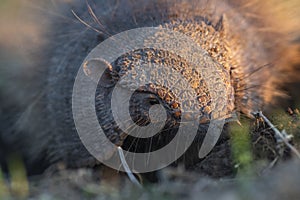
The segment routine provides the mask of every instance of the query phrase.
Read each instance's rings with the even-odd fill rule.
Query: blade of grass
[[[7,199],[9,195],[9,191],[4,179],[3,172],[2,174],[2,170],[0,167],[0,199]]]
[[[11,184],[11,191],[13,195],[15,195],[20,198],[26,198],[29,194],[29,184],[27,179],[26,170],[24,164],[22,160],[19,156],[15,155],[13,155],[9,157],[8,163],[8,167],[10,176]]]

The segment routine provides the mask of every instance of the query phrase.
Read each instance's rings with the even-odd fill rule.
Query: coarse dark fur
[[[10,82],[3,93],[13,96],[13,100],[9,101],[3,100],[3,108],[10,111],[6,112],[1,135],[2,141],[14,150],[21,153],[30,169],[34,172],[36,168],[42,169],[55,163],[62,162],[69,167],[93,166],[97,163],[82,144],[76,132],[72,116],[71,99],[74,80],[79,67],[86,56],[93,48],[108,37],[126,30],[141,27],[163,26],[189,35],[200,45],[231,74],[231,83],[234,90],[234,110],[249,116],[251,111],[265,109],[270,104],[275,102],[276,97],[283,94],[279,87],[293,78],[294,72],[292,67],[299,57],[298,46],[293,42],[299,30],[298,24],[288,20],[294,13],[279,10],[281,5],[273,5],[256,1],[245,1],[229,0],[225,1],[185,0],[155,0],[151,1],[143,0],[136,1],[126,0],[102,1],[84,1],[60,2],[56,4],[56,9],[45,9],[44,5],[38,5],[39,9],[43,7],[42,14],[37,15],[43,18],[45,31],[41,33],[42,43],[33,47],[32,54],[27,55],[35,59],[29,67],[25,66],[18,73],[10,72],[19,77],[25,72],[29,72],[22,77],[20,83]],[[217,33],[222,33],[219,37],[220,43],[215,43],[215,38],[211,43],[216,45],[216,49],[210,49],[206,43],[202,43],[204,38],[198,38],[196,29],[198,25],[204,29],[210,27]],[[219,145],[228,146],[226,134]],[[99,119],[110,118],[102,114],[100,108]],[[216,51],[219,47],[225,51],[224,55]],[[125,144],[124,148],[131,143],[130,138]],[[15,90],[23,87],[20,92]],[[70,11],[73,10],[77,18]],[[21,96],[26,94],[26,99]],[[86,26],[82,22],[91,25]],[[11,83],[15,85],[10,88]]]

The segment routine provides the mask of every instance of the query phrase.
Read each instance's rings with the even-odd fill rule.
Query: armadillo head
[[[198,38],[198,40],[190,40],[202,49],[201,53],[196,55],[201,62],[195,65],[176,53],[160,49],[150,48],[137,49],[129,52],[119,57],[112,63],[106,63],[106,69],[99,81],[96,96],[96,109],[99,122],[107,136],[112,142],[125,148],[133,148],[137,151],[153,150],[161,148],[173,138],[180,126],[200,126],[199,129],[203,137],[211,119],[215,118],[212,111],[217,110],[222,112],[217,118],[229,118],[234,109],[234,90],[230,77],[229,66],[221,63],[226,63],[227,56],[226,46],[221,28],[208,25],[201,21],[198,23],[191,21],[174,21],[159,27],[164,29],[175,30],[180,27],[180,29],[184,34],[191,28],[190,24],[193,23],[198,32],[190,38]],[[144,136],[138,139],[141,148],[131,144],[137,139],[130,134],[130,125],[127,125],[125,129],[119,126],[120,121],[116,122],[114,112],[120,112],[124,106],[129,110],[128,115],[122,118],[122,122],[130,121],[139,126],[148,126],[150,123],[157,127],[163,120],[164,124],[154,136],[141,131],[138,136]],[[157,112],[151,111],[151,108],[156,105],[161,105],[164,110],[165,118]],[[116,104],[111,103],[113,98],[120,99],[123,93],[129,94],[130,98],[116,100]],[[165,35],[157,35],[155,40],[159,41],[164,40]],[[92,64],[86,63],[87,69],[93,68]],[[206,36],[206,41],[200,40]],[[176,46],[177,40],[172,43]],[[128,105],[124,103],[128,100]],[[214,70],[212,66],[216,66]]]
[[[199,135],[203,138],[212,119],[227,119],[233,111],[242,112],[249,116],[251,111],[259,109],[263,101],[262,95],[263,87],[251,87],[258,84],[262,79],[261,75],[251,76],[251,73],[268,62],[265,52],[260,39],[238,13],[224,12],[225,7],[220,7],[221,10],[215,11],[214,16],[204,13],[208,17],[194,16],[171,17],[165,21],[161,21],[157,27],[183,34],[192,39],[183,45],[188,49],[181,49],[177,52],[165,50],[163,45],[159,48],[153,48],[148,46],[154,38],[144,39],[144,47],[128,51],[113,61],[106,63],[104,72],[98,83],[96,95],[96,108],[98,120],[107,137],[115,144],[135,152],[152,151],[161,148],[173,138],[180,126],[197,126]],[[194,44],[203,50],[195,55],[198,63],[191,62],[179,53],[185,50],[191,54],[195,53],[188,48]],[[143,127],[153,123],[152,129],[156,127],[156,122],[159,130],[154,136],[145,131],[139,131],[138,135],[132,136],[131,133],[138,127]],[[158,34],[154,36],[157,43],[164,44],[166,37]],[[175,37],[171,45],[175,47],[187,41],[178,40]],[[159,111],[155,112],[158,104],[164,109],[164,115]],[[114,115],[124,111],[125,115],[118,119]],[[153,76],[157,78],[154,82],[146,82]],[[121,41],[115,44],[121,46],[125,44]],[[138,39],[129,35],[130,40]],[[214,116],[214,111],[218,111],[218,116]],[[89,72],[89,59],[86,65]],[[164,122],[162,128],[160,122]],[[125,125],[120,126],[120,122]]]

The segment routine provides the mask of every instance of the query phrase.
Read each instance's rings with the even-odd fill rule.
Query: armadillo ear
[[[86,76],[87,76],[92,80],[95,82],[99,83],[100,85],[104,87],[108,87],[112,85],[112,75],[111,77],[112,68],[111,64],[106,61],[106,60],[99,58],[87,60],[83,65],[83,70]],[[101,82],[100,80],[101,78]]]

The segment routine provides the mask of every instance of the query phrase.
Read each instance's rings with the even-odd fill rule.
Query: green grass
[[[9,191],[7,185],[6,185],[2,170],[0,167],[0,199],[7,199],[9,196]]]
[[[250,131],[249,121],[245,119],[242,119],[241,122],[242,126],[236,123],[231,125],[231,135],[232,153],[234,161],[238,170],[238,175],[242,176],[246,176],[251,175],[251,171],[253,159],[251,148],[251,144]]]
[[[0,168],[0,199],[13,199],[13,197],[17,199],[24,199],[28,197],[29,193],[29,183],[27,178],[26,171],[23,161],[21,160],[19,156],[15,155],[12,155],[8,160],[9,178],[10,176],[9,181],[5,181],[5,179],[2,171]]]

